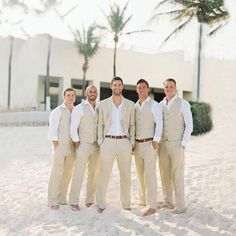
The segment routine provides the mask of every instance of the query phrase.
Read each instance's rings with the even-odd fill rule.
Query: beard
[[[111,93],[115,96],[120,96],[122,93],[122,91],[114,91]]]
[[[88,101],[95,101],[97,97],[95,96],[90,96],[92,97],[88,97]]]

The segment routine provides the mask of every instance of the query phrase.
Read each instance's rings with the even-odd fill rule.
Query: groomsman
[[[93,85],[91,85],[86,88],[86,95],[87,99],[83,102],[75,107],[72,113],[71,120],[71,124],[70,131],[72,139],[75,144],[76,148],[76,159],[75,166],[71,183],[71,188],[69,196],[69,202],[72,208],[72,210],[76,211],[80,210],[79,201],[81,188],[85,171],[87,166],[87,170],[86,201],[86,206],[89,207],[94,203],[96,182],[98,166],[99,148],[97,144],[97,130],[98,108],[98,104],[96,101],[98,95],[97,88]]]
[[[157,201],[156,202],[157,190],[156,169],[157,151],[161,136],[163,124],[162,115],[162,111],[160,105],[155,101],[149,97],[149,85],[147,81],[141,78],[137,83],[137,91],[139,99],[135,105],[136,140],[135,145],[134,153],[135,157],[135,161],[139,184],[140,205],[147,206],[143,216],[146,216],[155,213]]]
[[[158,208],[166,208],[173,209],[171,212],[177,214],[182,213],[186,210],[185,206],[184,193],[184,170],[185,148],[188,141],[191,135],[193,128],[192,116],[190,108],[190,104],[185,100],[181,98],[176,95],[176,81],[170,78],[165,80],[164,85],[164,91],[166,96],[160,104],[162,108],[163,114],[163,131],[160,145],[159,146],[159,164],[162,183],[164,196],[164,202]],[[175,203],[174,205],[173,198],[173,191],[175,195]]]
[[[120,174],[120,196],[123,209],[127,210],[131,210],[130,205],[131,172],[131,154],[134,143],[135,123],[134,119],[135,111],[134,103],[126,99],[122,95],[123,85],[123,81],[119,76],[112,79],[110,87],[112,91],[112,96],[105,100],[101,101],[99,108],[98,137],[98,145],[100,145],[100,168],[99,172],[96,196],[98,211],[101,214],[106,207],[106,195],[110,177],[111,175],[113,163],[116,157]]]
[[[70,134],[70,129],[71,113],[73,109],[76,96],[76,91],[72,88],[68,88],[63,91],[64,100],[63,104],[54,109],[50,114],[49,119],[49,139],[52,143],[53,149],[53,157],[51,173],[49,181],[48,190],[48,203],[51,209],[55,210],[59,209],[59,204],[66,204],[66,195],[68,190],[68,186],[71,178],[75,156],[74,149],[74,145],[71,139]]]

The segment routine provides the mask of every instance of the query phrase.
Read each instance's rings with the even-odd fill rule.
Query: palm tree
[[[198,54],[197,73],[197,101],[200,97],[200,88],[201,66],[201,57],[203,34],[203,23],[211,27],[215,27],[210,31],[209,35],[213,35],[215,33],[226,23],[229,16],[228,12],[224,9],[224,0],[163,0],[155,7],[153,17],[152,15],[151,21],[157,20],[159,16],[164,15],[174,15],[174,20],[180,21],[180,23],[168,36],[164,41],[165,42],[169,40],[173,35],[185,28],[185,26],[192,22],[195,18],[199,24]],[[165,3],[179,4],[177,5],[180,6],[180,9],[177,9],[166,12],[157,12],[160,8]]]
[[[36,15],[41,15],[46,13],[49,9],[56,5],[60,1],[54,0],[47,0],[41,1],[44,7],[44,10],[32,9],[27,5],[26,1],[16,0],[9,0],[7,1],[3,1],[2,4],[2,9],[11,7],[19,7],[23,10],[25,15],[24,15],[22,19],[17,22],[13,23],[13,25],[16,25],[22,23],[26,14],[29,14],[29,10],[32,10],[38,14]],[[12,34],[10,37],[9,60],[8,61],[8,88],[7,103],[7,107],[9,111],[11,104],[11,94],[12,66],[13,53],[14,41],[15,38]],[[48,93],[49,95],[49,80],[48,82],[49,74],[49,70],[50,52],[48,52],[47,67],[47,78],[45,86],[47,88],[46,91],[46,97]],[[21,26],[21,28],[22,32],[27,36],[29,36],[27,34]],[[49,47],[51,50],[51,40],[49,37]],[[4,21],[4,23],[8,23],[10,19],[8,19]]]
[[[107,20],[108,26],[109,27],[102,26],[98,26],[98,27],[107,31],[113,34],[114,46],[113,68],[113,75],[115,78],[116,74],[116,62],[117,46],[118,41],[119,43],[119,39],[122,35],[126,34],[129,34],[141,32],[146,32],[151,30],[139,30],[128,32],[125,33],[124,30],[132,18],[132,15],[125,17],[125,15],[128,5],[128,1],[122,9],[118,4],[110,5],[110,11],[109,15],[104,14]]]
[[[83,78],[82,95],[84,98],[85,92],[85,86],[86,74],[89,67],[89,59],[90,59],[94,56],[95,56],[99,49],[100,43],[100,37],[96,36],[95,35],[96,26],[94,25],[90,25],[87,30],[83,27],[82,31],[77,30],[74,35],[75,39],[76,45],[78,49],[79,54],[81,54],[84,58],[84,62],[82,67],[83,73]]]
[[[8,85],[7,92],[8,90],[7,97],[7,109],[10,110],[11,102],[11,94],[12,68],[13,50],[14,41],[14,37],[13,35],[9,35],[10,43],[9,51],[8,64]],[[17,0],[10,0],[7,2],[3,1],[2,4],[2,8],[0,12],[0,14],[2,14],[4,10],[4,8],[17,6],[18,7],[22,9],[23,9],[24,12],[27,12],[28,7],[24,3]],[[9,19],[7,19],[3,22],[5,23],[8,23],[9,21]],[[14,24],[15,25],[21,23],[21,21],[18,22],[12,24]],[[3,21],[0,21],[1,24],[2,22]]]

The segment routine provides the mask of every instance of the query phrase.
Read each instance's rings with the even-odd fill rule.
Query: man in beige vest
[[[93,85],[91,85],[86,88],[86,95],[87,99],[83,102],[75,107],[72,113],[71,120],[71,124],[70,131],[72,139],[76,146],[76,159],[75,166],[71,183],[71,187],[69,197],[69,202],[73,210],[77,211],[80,210],[79,204],[79,200],[81,188],[85,171],[87,166],[87,170],[86,201],[86,206],[89,207],[94,203],[96,183],[97,176],[98,164],[99,148],[97,144],[97,128],[98,108],[98,104],[96,101],[98,95],[97,88]]]
[[[173,79],[167,79],[164,83],[164,91],[166,96],[160,104],[162,108],[163,114],[163,131],[160,145],[159,146],[159,164],[163,190],[164,198],[164,202],[159,205],[158,208],[166,208],[173,209],[171,213],[179,214],[185,212],[184,187],[184,168],[185,148],[188,141],[191,135],[192,129],[193,129],[192,116],[189,103],[185,100],[180,98],[176,95],[176,81]],[[174,205],[173,198],[173,190],[175,195],[175,203]]]
[[[134,118],[135,112],[134,103],[126,99],[122,96],[123,84],[123,80],[119,77],[112,78],[111,85],[112,95],[110,98],[106,99],[100,103],[99,110],[98,135],[98,145],[100,145],[100,166],[97,187],[96,197],[98,212],[101,214],[106,207],[106,194],[112,170],[113,163],[116,157],[120,174],[120,189],[121,187],[120,196],[123,209],[127,210],[131,210],[130,205],[131,172],[131,158],[132,148],[134,144],[135,123]]]
[[[134,152],[136,168],[139,182],[139,187],[140,205],[143,205],[147,207],[142,216],[146,216],[155,213],[157,201],[156,202],[157,188],[156,169],[157,151],[159,142],[160,142],[163,124],[162,115],[162,111],[160,105],[155,101],[148,96],[149,90],[149,85],[147,81],[141,78],[137,83],[137,91],[139,99],[135,105],[135,115],[136,139]]]
[[[49,139],[52,143],[53,147],[53,158],[51,174],[50,176],[48,190],[48,203],[51,209],[55,210],[59,209],[59,204],[66,204],[66,196],[73,168],[74,161],[75,157],[74,146],[70,136],[70,129],[71,113],[74,107],[73,105],[76,97],[76,93],[74,89],[69,88],[64,90],[63,94],[64,98],[64,103],[56,108],[50,113],[49,122]]]

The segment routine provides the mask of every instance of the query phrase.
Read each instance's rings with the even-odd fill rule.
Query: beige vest
[[[181,107],[182,99],[178,97],[177,98],[173,103],[169,111],[168,111],[164,101],[163,100],[160,104],[162,108],[163,114],[163,127],[162,140],[175,141],[182,140],[183,135],[184,131],[184,121],[183,116],[181,112]]]
[[[136,125],[136,139],[141,139],[150,138],[154,136],[155,128],[154,116],[151,109],[152,103],[155,102],[151,99],[149,102],[145,102],[145,103],[141,110],[140,110],[138,106],[136,105],[135,119]]]
[[[78,129],[79,138],[81,142],[92,143],[96,142],[97,140],[97,124],[98,114],[98,110],[95,111],[95,116],[91,109],[89,104],[87,104],[83,102],[81,105],[82,105],[84,114],[83,115],[81,118],[80,123]]]
[[[61,108],[61,115],[58,128],[58,142],[61,144],[72,144],[72,140],[70,135],[70,131],[71,113],[66,108],[62,107]]]

